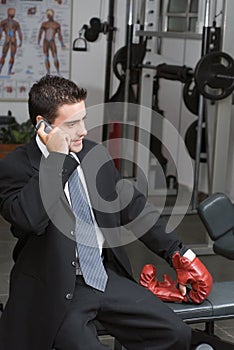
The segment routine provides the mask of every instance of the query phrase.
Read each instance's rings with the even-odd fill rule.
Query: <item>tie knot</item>
[[[76,160],[78,163],[79,166],[80,164],[80,162],[78,158],[74,152],[70,152],[68,155],[72,158]]]

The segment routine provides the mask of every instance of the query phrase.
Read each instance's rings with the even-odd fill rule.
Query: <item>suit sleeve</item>
[[[63,187],[69,176],[77,165],[75,160],[68,156],[58,154],[52,154],[47,159],[43,157],[40,166],[40,170],[33,169],[24,148],[20,148],[0,161],[0,214],[11,224],[13,234],[18,237],[31,233],[34,234],[39,234],[43,233],[48,224],[52,214],[55,213],[59,202],[65,200],[64,196]],[[58,183],[61,184],[58,190],[55,188]],[[48,216],[48,205],[51,211]],[[48,197],[49,201],[45,202]]]
[[[128,205],[123,205],[124,209],[121,211],[122,225],[133,232],[137,238],[141,241],[152,251],[169,262],[169,259],[173,252],[180,249],[182,245],[182,243],[176,231],[166,233],[166,220],[161,215],[157,208],[148,201],[145,196],[130,183],[128,184],[124,183],[120,192],[120,199],[126,201],[126,194],[129,193],[131,198]]]
[[[107,193],[105,194],[106,189],[109,185],[109,188],[115,187],[115,191],[108,190],[113,195],[109,197],[109,206],[113,205],[113,212],[115,212],[115,208],[116,198],[118,198],[118,207],[120,218],[120,225],[129,230],[152,251],[169,262],[169,258],[173,253],[174,251],[179,250],[182,244],[176,232],[166,233],[166,222],[156,207],[152,205],[140,191],[134,186],[133,182],[123,179],[115,166],[113,161],[107,153],[106,158],[110,160],[105,164],[105,171],[99,173],[100,180],[97,182],[101,183],[101,179],[105,186],[103,186],[102,193],[107,197]],[[113,180],[113,186],[111,184]]]

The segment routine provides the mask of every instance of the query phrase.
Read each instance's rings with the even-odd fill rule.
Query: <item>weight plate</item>
[[[192,159],[196,160],[196,152],[197,134],[197,130],[198,122],[196,119],[189,127],[186,132],[185,137],[185,144],[190,155]],[[206,133],[205,126],[202,126],[202,134],[201,145],[200,162],[204,163],[207,162],[206,143]]]
[[[196,66],[194,74],[195,80],[199,93],[208,99],[215,101],[223,99],[229,96],[233,92],[234,88],[234,61],[232,57],[226,53],[222,52],[213,52],[208,54],[201,58]]]
[[[199,105],[199,94],[196,84],[195,86],[194,80],[189,80],[184,84],[183,91],[183,96],[184,102],[189,111],[196,115],[198,115]]]

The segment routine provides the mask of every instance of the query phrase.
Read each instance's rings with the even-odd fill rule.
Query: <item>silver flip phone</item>
[[[45,125],[45,129],[44,130],[47,134],[52,130],[52,126],[44,119],[42,119],[36,124],[35,128],[37,131],[42,123],[46,124]]]

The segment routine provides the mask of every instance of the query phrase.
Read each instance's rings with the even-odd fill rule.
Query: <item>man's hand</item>
[[[158,297],[160,299],[163,301],[172,302],[187,302],[188,300],[187,295],[183,296],[177,286],[176,282],[172,280],[169,276],[165,274],[164,276],[164,280],[160,282],[157,278],[156,275],[156,268],[153,264],[148,264],[143,267],[140,278],[140,284],[145,287]],[[185,289],[185,295],[186,293],[186,287]]]
[[[172,258],[172,262],[173,266],[176,271],[177,275],[177,282],[181,285],[185,287],[189,284],[192,288],[188,295],[191,300],[195,303],[200,303],[204,301],[209,294],[212,288],[212,277],[206,268],[200,260],[196,256],[191,250],[188,250],[182,257],[179,252],[175,253]]]
[[[69,149],[71,141],[70,135],[66,133],[61,129],[59,127],[55,127],[48,133],[44,132],[45,127],[45,123],[42,123],[39,128],[37,132],[41,140],[46,146],[49,152],[57,152],[67,154],[69,153]]]
[[[212,288],[212,277],[206,268],[191,250],[188,250],[182,257],[178,251],[173,255],[172,260],[173,266],[177,274],[177,282],[173,281],[168,275],[164,275],[164,279],[161,283],[156,276],[156,267],[151,264],[145,265],[141,273],[140,280],[140,284],[148,289],[164,301],[179,302],[187,302],[202,303],[208,296]],[[187,291],[187,287],[190,287],[188,294]]]

